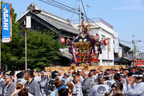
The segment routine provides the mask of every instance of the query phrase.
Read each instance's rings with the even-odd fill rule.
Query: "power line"
[[[78,9],[73,8],[64,4],[61,3],[54,0],[46,0],[48,1],[52,1],[56,3],[64,6],[73,10],[79,11],[78,10]]]
[[[67,8],[61,5],[48,0],[47,1],[43,0],[38,0],[40,1],[53,6],[64,10],[70,12],[77,14],[80,14],[78,12],[73,9],[75,8],[70,9],[72,8]]]
[[[83,9],[85,14],[86,19],[88,22],[88,19],[85,9],[83,2],[83,0],[81,0],[82,2]]]
[[[74,14],[73,12],[70,20],[72,20]],[[74,7],[75,9],[77,5],[77,0],[76,1],[76,3]]]

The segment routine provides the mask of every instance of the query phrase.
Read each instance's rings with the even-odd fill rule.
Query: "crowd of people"
[[[62,70],[49,72],[44,71],[38,72],[36,70],[30,71],[32,70],[24,71],[14,71],[0,72],[0,96],[144,96],[144,68],[142,67],[134,67],[126,69],[122,68],[118,70],[109,69],[103,70],[98,70],[94,69],[90,70],[91,71],[79,69],[75,71],[73,70],[69,70],[69,71],[62,74]]]

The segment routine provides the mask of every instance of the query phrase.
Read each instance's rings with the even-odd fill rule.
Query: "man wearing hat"
[[[132,84],[130,79],[126,79],[127,83],[127,90],[126,94],[129,96],[144,96],[144,87],[143,89],[144,85],[144,81],[143,83],[142,80],[143,74],[140,72],[136,72],[135,75],[133,75],[135,78],[136,85],[134,86],[133,87],[133,82]]]
[[[64,75],[61,81],[62,81],[62,84],[66,85],[68,81],[69,82],[70,82],[70,78],[67,78],[70,76],[68,74],[64,73]]]
[[[12,76],[11,78],[10,74],[6,74],[4,80],[5,78],[5,83],[6,83],[3,89],[2,96],[10,96],[13,92],[15,89],[15,85],[12,81]]]
[[[115,81],[111,79],[110,80],[110,75],[108,71],[105,71],[104,76],[103,75],[105,82],[104,80],[104,84],[107,84],[110,88],[115,82]]]
[[[73,85],[74,86],[72,95],[75,96],[83,96],[81,83],[79,82],[80,76],[80,74],[76,72],[73,74],[73,76],[74,78],[72,82],[71,82]]]
[[[84,78],[82,76],[82,69],[78,69],[77,72],[79,73],[80,77],[80,82],[82,85]]]

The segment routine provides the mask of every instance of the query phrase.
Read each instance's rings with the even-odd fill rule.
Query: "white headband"
[[[131,75],[134,77],[143,77],[143,75]]]

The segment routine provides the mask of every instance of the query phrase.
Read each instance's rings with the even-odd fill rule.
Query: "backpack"
[[[55,79],[51,79],[48,83],[48,90],[53,91],[55,90]]]

